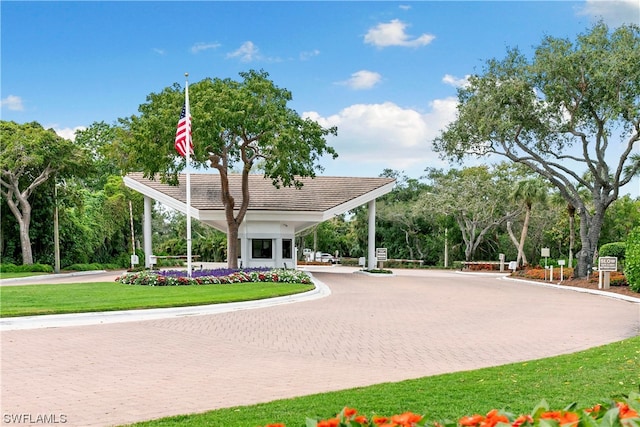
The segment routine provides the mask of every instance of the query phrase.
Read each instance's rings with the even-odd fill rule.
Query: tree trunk
[[[23,265],[28,265],[33,264],[33,259],[31,243],[29,234],[31,214],[31,206],[28,201],[24,197],[20,197],[18,200],[19,207],[12,198],[7,198],[7,204],[14,215],[19,224],[20,237],[22,256],[22,261]]]
[[[234,221],[227,224],[227,264],[229,269],[238,269],[238,234],[239,226]]]
[[[575,217],[576,209],[570,204],[568,204],[567,209],[569,217],[569,256],[568,265],[571,269],[573,266],[573,252],[575,245]]]
[[[522,260],[522,264],[526,265],[528,262],[526,256],[524,252],[520,253],[518,239],[516,238],[514,233],[512,229],[512,222],[508,220],[507,224],[507,228],[508,234],[517,251],[518,251],[518,255],[516,261],[517,265],[521,265],[520,263]]]
[[[576,278],[586,278],[591,274],[594,259],[604,218],[605,207],[597,205],[593,216],[588,213],[585,209],[580,209],[579,213],[580,217],[580,229],[581,249],[577,255],[577,266],[573,273]]]
[[[528,204],[525,211],[525,216],[523,226],[521,232],[520,240],[518,248],[518,254],[517,258],[518,264],[521,259],[523,261],[523,265],[526,264],[526,259],[524,253],[524,243],[528,233],[528,229],[530,218],[531,208]]]

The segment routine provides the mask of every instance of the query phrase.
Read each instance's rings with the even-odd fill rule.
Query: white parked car
[[[337,259],[332,255],[328,253],[322,253],[319,259],[322,262],[326,262],[330,263],[335,264],[339,262],[339,260]]]

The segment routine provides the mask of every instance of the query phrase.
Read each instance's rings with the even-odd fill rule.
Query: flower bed
[[[514,272],[513,276],[536,280],[548,280],[548,276],[550,275],[550,271],[540,267],[533,268],[527,268]],[[627,286],[626,276],[621,272],[610,272],[610,286]],[[574,268],[563,268],[563,273],[565,280],[569,279],[573,276]],[[589,283],[598,283],[598,275],[597,272],[588,276]],[[554,280],[560,280],[560,267],[554,267]]]
[[[410,412],[391,416],[374,416],[370,418],[361,414],[355,409],[346,407],[333,418],[321,420],[307,419],[306,426],[311,427],[481,427],[509,426],[514,427],[640,427],[640,394],[632,392],[627,399],[599,404],[592,407],[577,409],[574,404],[562,410],[550,410],[548,404],[543,401],[530,413],[517,416],[506,412],[502,412],[494,409],[485,415],[477,414],[463,417],[456,421],[427,421],[424,416]],[[268,424],[264,427],[285,427],[284,424]]]
[[[187,277],[187,272],[182,270],[167,270],[165,271],[132,273],[117,277],[115,281],[125,284],[134,285],[161,286],[205,285],[262,282],[292,283],[311,284],[311,280],[305,272],[295,270],[255,268],[253,269],[237,270],[223,269],[194,271],[191,278]]]

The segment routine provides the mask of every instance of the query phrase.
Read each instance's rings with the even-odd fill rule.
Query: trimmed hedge
[[[640,227],[636,227],[630,233],[626,242],[626,257],[624,270],[630,290],[631,289],[636,292],[640,292]]]
[[[36,272],[53,273],[53,267],[49,265],[45,264],[37,264],[16,265],[12,263],[5,263],[0,265],[0,272],[8,273],[31,272]]]

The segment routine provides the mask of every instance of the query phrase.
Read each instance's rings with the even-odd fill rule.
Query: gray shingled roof
[[[260,175],[249,175],[250,201],[249,210],[260,211],[311,211],[324,212],[357,198],[393,182],[392,178],[338,177],[320,176],[301,179],[304,185],[301,189],[290,187],[275,188],[269,180]],[[198,174],[192,173],[190,177],[191,183],[191,207],[200,210],[223,210],[220,192],[220,179],[218,174]],[[127,175],[131,179],[182,202],[186,204],[186,175],[182,173],[179,177],[180,186],[173,186],[144,178],[142,173],[132,173]],[[236,207],[241,203],[241,174],[230,174],[229,178],[232,195],[236,198]]]

